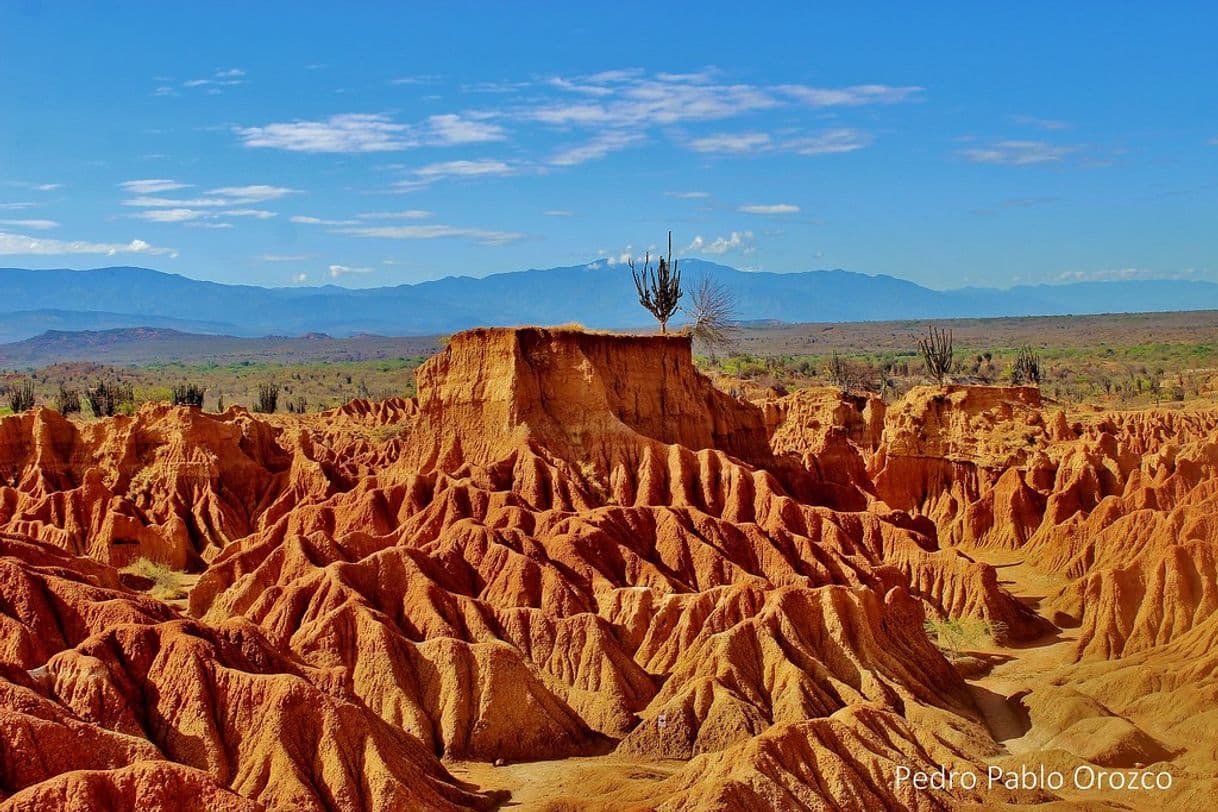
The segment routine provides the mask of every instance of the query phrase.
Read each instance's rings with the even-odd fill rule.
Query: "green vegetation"
[[[987,638],[994,641],[1005,633],[1007,627],[1001,622],[969,617],[959,618],[947,618],[939,619],[928,619],[924,622],[923,627],[927,635],[935,639],[940,648],[953,657],[960,657],[965,649],[974,647]]]
[[[185,574],[174,570],[165,564],[142,557],[119,571],[152,581],[153,586],[147,591],[151,596],[166,601],[179,600],[187,597],[189,580]]]

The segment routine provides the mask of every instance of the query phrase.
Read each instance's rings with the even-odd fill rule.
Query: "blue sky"
[[[802,10],[762,3],[580,4],[41,3],[0,3],[0,265],[39,268],[136,264],[211,280],[269,285],[379,285],[620,258],[659,244],[670,227],[679,252],[749,269],[785,272],[829,268],[896,275],[933,287],[1140,277],[1218,278],[1218,48],[1218,10],[1205,4],[1041,3],[833,4]]]

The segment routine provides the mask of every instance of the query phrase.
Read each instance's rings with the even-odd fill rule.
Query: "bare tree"
[[[680,287],[680,272],[676,261],[672,260],[672,235],[670,230],[668,234],[668,258],[660,257],[657,270],[651,268],[649,251],[645,256],[644,264],[641,271],[636,269],[633,259],[627,260],[639,297],[640,304],[650,312],[660,324],[662,334],[666,334],[668,321],[677,310],[679,301],[683,293]]]
[[[931,324],[926,337],[919,339],[918,344],[928,373],[938,384],[942,385],[951,369],[954,361],[953,338],[951,330],[942,331]]]
[[[717,349],[729,350],[735,343],[737,302],[734,294],[723,284],[704,275],[696,285],[692,293],[689,308],[682,308],[690,319],[689,332],[692,338],[706,345],[713,352]]]

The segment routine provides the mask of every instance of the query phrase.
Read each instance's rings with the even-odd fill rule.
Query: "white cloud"
[[[154,208],[201,208],[233,205],[236,201],[225,198],[191,198],[187,199],[146,196],[141,196],[122,201],[124,206]]]
[[[858,85],[841,88],[820,88],[797,84],[779,85],[777,90],[803,103],[814,107],[857,106],[876,104],[892,104],[916,100],[922,93],[924,88],[916,86],[897,87],[879,84],[870,84]]]
[[[82,241],[67,241],[39,238],[14,233],[0,232],[0,255],[41,255],[98,254],[113,256],[119,254],[137,254],[177,256],[177,252],[172,249],[157,247],[137,238],[127,243],[97,243]]]
[[[622,150],[645,139],[641,134],[611,130],[597,136],[587,143],[562,150],[550,158],[549,163],[556,166],[572,166],[603,158],[612,152]]]
[[[329,269],[330,277],[337,278],[343,275],[352,274],[362,274],[371,273],[374,269],[366,267],[354,267],[337,264],[330,264]]]
[[[360,237],[405,240],[420,240],[446,238],[466,238],[483,245],[499,245],[525,238],[523,233],[451,226],[438,224],[430,225],[386,226],[347,228],[338,229],[337,233]]]
[[[501,126],[455,114],[431,115],[427,120],[427,124],[434,139],[441,145],[452,145],[504,140],[506,136],[504,130]]]
[[[457,160],[430,164],[413,170],[414,178],[393,183],[393,187],[404,192],[420,188],[441,180],[451,178],[493,177],[507,176],[515,173],[515,169],[504,161],[490,159],[480,160]]]
[[[203,88],[208,94],[218,94],[224,88],[246,84],[245,71],[238,68],[216,70],[210,77],[192,79],[181,82],[181,87],[187,89]],[[168,85],[161,85],[155,91],[155,95],[177,95],[173,87]]]
[[[1070,271],[1059,274],[1055,281],[1064,283],[1077,282],[1105,282],[1139,280],[1185,280],[1198,279],[1206,273],[1198,268],[1188,268],[1172,271],[1160,271],[1131,267],[1085,271]]]
[[[1059,162],[1072,153],[1078,150],[1078,146],[1054,145],[1042,141],[1020,140],[1007,140],[995,143],[990,146],[961,150],[959,154],[970,162],[1017,166]]]
[[[296,262],[311,259],[310,255],[283,255],[267,254],[259,257],[262,261],[271,262]]]
[[[847,128],[835,128],[814,135],[792,138],[783,143],[780,148],[804,155],[811,155],[845,153],[861,149],[869,145],[873,140],[870,134]]]
[[[308,279],[308,275],[305,273],[298,273],[293,275],[292,279],[294,283],[301,284],[305,283]]]
[[[542,212],[544,216],[555,217],[571,217],[575,215],[575,212],[565,209],[550,209]]]
[[[290,222],[298,224],[321,225],[331,226],[344,225],[356,225],[360,221],[347,219],[345,220],[327,219],[310,216],[296,215],[289,218]]]
[[[418,140],[410,134],[411,128],[407,125],[396,123],[384,114],[340,114],[321,121],[300,121],[269,124],[263,127],[236,128],[236,132],[246,147],[317,153],[366,153],[402,150],[418,145]]]
[[[166,223],[185,222],[212,216],[209,212],[188,208],[156,208],[140,212],[132,216],[136,218],[154,222]]]
[[[473,113],[432,115],[419,126],[397,122],[385,114],[347,113],[315,121],[303,120],[268,124],[262,127],[238,127],[235,131],[246,147],[315,153],[370,153],[398,151],[424,146],[445,146],[500,141],[506,139],[506,130],[501,126],[488,121],[490,114]]]
[[[746,231],[740,232],[734,231],[727,237],[717,237],[713,240],[707,241],[701,236],[696,236],[686,248],[686,253],[722,254],[739,249],[746,253],[750,253],[755,249],[753,231]]]
[[[363,213],[356,215],[360,219],[367,220],[390,219],[426,219],[434,214],[430,211],[419,209],[411,209],[394,212],[377,212]]]
[[[792,204],[751,204],[739,206],[736,211],[744,213],[768,215],[781,214],[791,214],[800,212],[800,206]]]
[[[269,219],[277,216],[276,212],[259,209],[229,209],[221,212],[222,215],[233,217],[245,217],[257,219]]]
[[[769,147],[772,141],[768,134],[756,132],[734,134],[726,133],[707,136],[695,139],[688,143],[689,147],[698,152],[739,154]]]
[[[9,202],[7,203],[0,203],[0,210],[22,210],[35,207],[37,204],[30,202]]]
[[[0,225],[12,227],[39,230],[47,230],[57,228],[60,224],[55,221],[47,219],[18,219],[14,220],[0,220]]]
[[[210,190],[209,194],[219,195],[246,203],[253,203],[280,198],[298,192],[290,188],[265,185],[246,185],[248,186],[224,187]]]
[[[169,179],[141,179],[128,181],[118,184],[121,188],[130,193],[138,195],[153,195],[188,188],[192,185]]]
[[[11,180],[5,181],[1,184],[8,187],[24,189],[33,191],[48,192],[57,190],[64,187],[62,183],[43,183]]]
[[[710,197],[710,193],[701,191],[688,191],[686,192],[665,192],[664,195],[671,198],[680,199],[705,199]]]
[[[777,152],[790,152],[803,155],[812,155],[850,152],[868,146],[872,140],[870,134],[847,128],[833,128],[816,133],[804,135],[791,135],[778,139],[762,132],[726,133],[707,136],[689,141],[687,146],[696,151],[705,153],[734,154]]]

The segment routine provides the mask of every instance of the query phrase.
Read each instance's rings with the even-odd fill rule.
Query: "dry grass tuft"
[[[187,586],[189,579],[185,574],[174,570],[165,564],[141,557],[120,571],[150,580],[154,585],[147,591],[151,596],[164,601],[180,600],[187,597]]]

